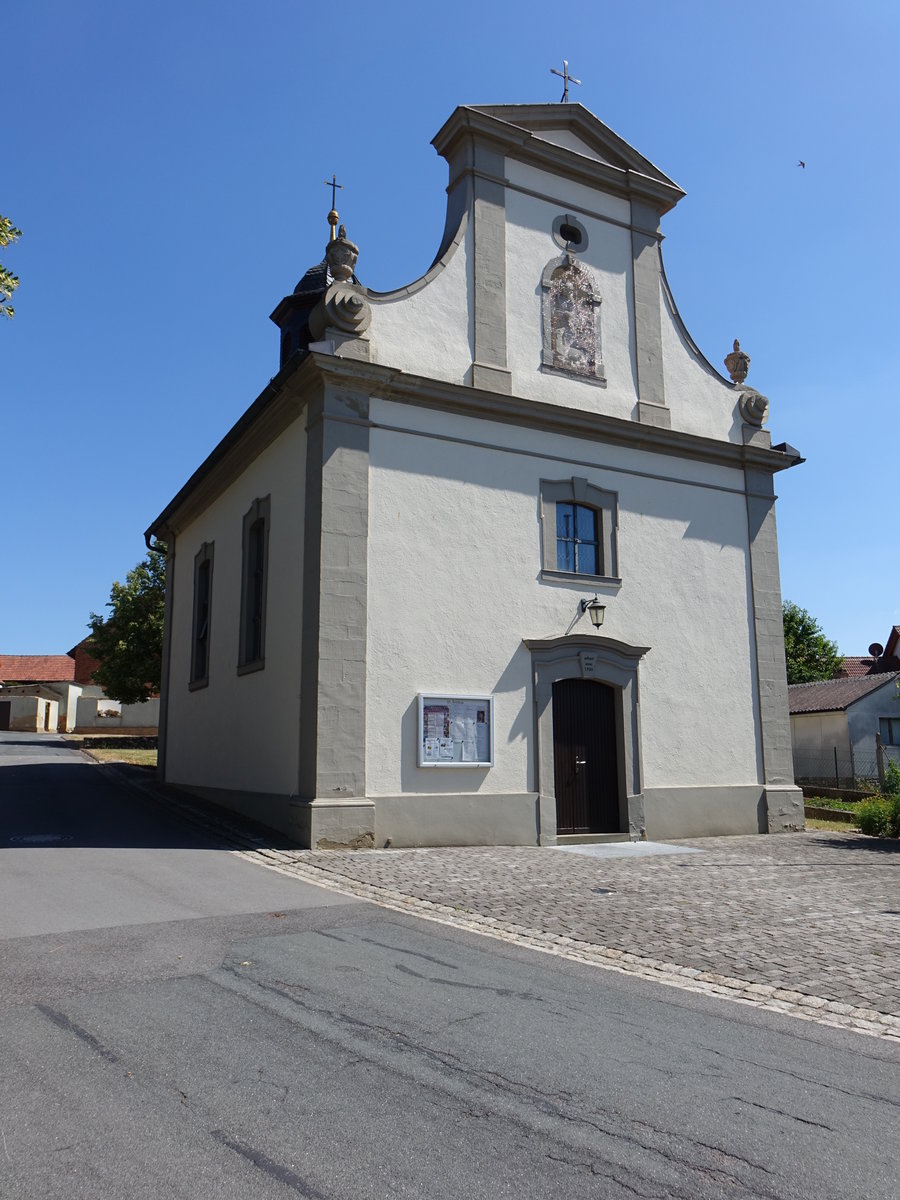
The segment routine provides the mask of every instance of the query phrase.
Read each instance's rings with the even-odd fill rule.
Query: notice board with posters
[[[418,765],[424,767],[493,767],[493,696],[452,696],[420,693],[418,699],[419,720]]]

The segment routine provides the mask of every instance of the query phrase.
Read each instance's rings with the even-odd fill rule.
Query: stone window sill
[[[612,577],[597,575],[567,572],[552,570],[541,570],[541,578],[543,582],[565,583],[571,585],[579,585],[602,586],[612,588],[620,588],[622,581],[620,577]]]

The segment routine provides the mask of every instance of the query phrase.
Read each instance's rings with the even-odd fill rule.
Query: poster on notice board
[[[419,723],[418,766],[488,767],[493,765],[493,698],[489,696],[451,696],[420,693],[419,698]]]

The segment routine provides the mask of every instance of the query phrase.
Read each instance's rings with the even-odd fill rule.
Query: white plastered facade
[[[174,533],[175,553],[169,568],[174,574],[169,653],[170,671],[167,690],[166,775],[168,782],[215,797],[223,794],[246,798],[235,805],[263,822],[280,823],[283,796],[295,795],[297,788],[304,508],[305,432],[303,421],[295,420],[196,518]],[[248,674],[238,674],[241,585],[242,522],[254,500],[270,496],[269,560],[279,578],[267,595],[265,668]],[[194,577],[194,557],[204,544],[214,546],[207,687],[190,689]]]
[[[254,420],[243,419],[149,531],[174,543],[163,720],[165,779],[257,816],[312,846],[554,842],[558,836],[552,688],[557,680],[591,677],[613,695],[619,804],[611,835],[661,837],[770,831],[802,825],[802,803],[792,778],[771,477],[800,457],[771,449],[768,434],[744,422],[739,389],[708,365],[683,328],[662,273],[658,220],[682,196],[675,184],[577,105],[457,110],[434,141],[450,165],[448,222],[439,258],[423,279],[388,294],[353,285],[369,316],[360,336],[329,333],[289,361],[250,412],[291,407],[276,436],[254,440]],[[493,696],[493,766],[419,767],[418,695]],[[591,275],[602,371],[547,370],[548,270],[568,261]],[[271,502],[265,669],[238,673],[243,514],[263,495]],[[557,570],[554,494],[600,495],[615,521],[616,564],[599,580]],[[205,544],[215,545],[208,684],[190,688],[195,557]],[[596,593],[606,609],[605,625],[596,631],[580,604]],[[560,222],[584,235],[578,251],[559,239]]]
[[[711,779],[720,785],[757,787],[760,773],[759,732],[754,709],[756,677],[754,633],[746,602],[750,590],[746,504],[741,473],[721,467],[678,468],[660,456],[579,445],[573,438],[543,436],[486,422],[472,422],[381,401],[373,402],[370,468],[367,777],[369,794],[375,798],[416,795],[427,808],[427,793],[537,794],[539,787],[535,754],[531,656],[523,640],[594,632],[579,603],[593,591],[577,581],[546,583],[541,580],[540,482],[577,475],[618,495],[620,586],[601,589],[608,610],[603,632],[629,643],[652,646],[640,668],[646,825],[659,836],[704,832],[702,824],[673,827],[654,813],[653,789],[682,789],[691,809]],[[493,694],[497,742],[495,767],[437,771],[416,765],[416,694]],[[406,822],[385,820],[378,829],[396,845],[411,839]],[[757,831],[756,805],[748,807],[743,832]]]

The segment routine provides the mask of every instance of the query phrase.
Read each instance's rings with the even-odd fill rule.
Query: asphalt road
[[[196,827],[172,819],[168,813],[132,790],[123,790],[115,776],[59,740],[40,735],[0,732],[0,938],[272,910],[287,905],[296,908],[346,902],[342,898],[258,867],[250,870]]]
[[[231,857],[153,807],[105,782],[105,772],[63,752],[28,754],[0,745],[0,1196],[4,1200],[174,1198],[197,1200],[538,1197],[896,1198],[900,1052],[890,1043],[638,981],[348,901]],[[21,841],[41,833],[72,838],[66,843]],[[78,890],[79,866],[67,854],[91,864]]]

